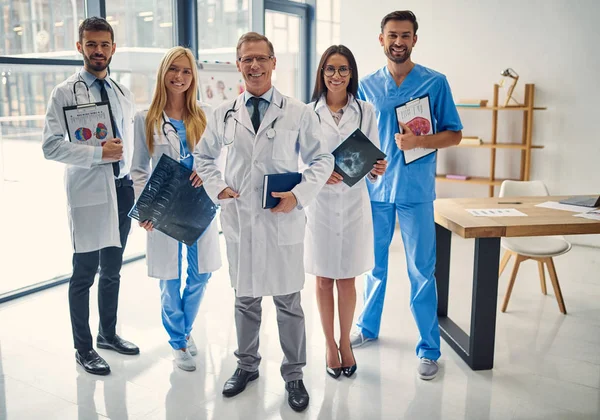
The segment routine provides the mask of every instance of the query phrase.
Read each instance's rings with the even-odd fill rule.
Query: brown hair
[[[114,32],[112,26],[103,18],[94,16],[86,19],[79,25],[79,42],[81,43],[83,40],[84,31],[99,32],[109,32],[111,36],[111,40],[114,44]]]
[[[418,29],[418,25],[416,17],[412,11],[408,10],[401,11],[395,11],[388,14],[382,19],[381,24],[381,33],[383,33],[384,28],[387,22],[391,20],[404,21],[409,21],[413,24],[414,34],[415,36]]]
[[[238,60],[241,58],[240,53],[242,44],[245,42],[258,42],[262,41],[266,42],[268,47],[270,56],[275,56],[273,45],[266,36],[260,34],[255,32],[247,32],[240,37],[237,44],[236,51],[236,57]]]
[[[358,88],[358,73],[356,61],[351,51],[345,45],[332,45],[323,53],[318,66],[314,89],[311,101],[317,101],[324,92],[328,91],[324,81],[323,69],[329,57],[335,54],[339,54],[343,56],[348,60],[351,71],[350,77],[351,77],[346,90],[356,97]]]

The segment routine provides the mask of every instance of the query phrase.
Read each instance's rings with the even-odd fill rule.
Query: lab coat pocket
[[[91,169],[75,167],[69,167],[67,171],[66,184],[66,188],[69,205],[74,208],[98,205],[108,203],[108,189],[105,165],[99,165]]]
[[[221,200],[221,207],[220,214],[221,226],[226,242],[233,243],[240,243],[240,232],[239,221],[237,211],[237,204],[233,198],[228,200]]]
[[[298,155],[298,139],[299,131],[293,130],[277,129],[275,137],[273,139],[273,149],[272,158],[276,160],[296,160]]]
[[[306,220],[304,210],[295,209],[288,213],[277,213],[277,223],[278,245],[292,245],[302,243],[304,239]]]

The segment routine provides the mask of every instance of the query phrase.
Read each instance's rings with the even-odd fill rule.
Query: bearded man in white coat
[[[89,373],[103,375],[110,374],[110,366],[93,348],[93,342],[89,324],[89,292],[99,267],[98,303],[100,319],[99,331],[96,342],[98,347],[129,355],[138,354],[140,348],[116,335],[117,312],[121,270],[123,254],[132,220],[127,215],[134,202],[133,182],[129,176],[133,152],[133,118],[135,111],[135,103],[130,90],[108,77],[108,66],[116,48],[113,29],[105,19],[91,16],[80,24],[77,48],[84,58],[84,68],[53,89],[48,105],[43,133],[42,147],[45,158],[66,164],[65,175],[69,220],[73,249],[73,271],[69,284],[69,303],[76,361]],[[112,124],[116,131],[114,138],[108,140],[101,146],[93,146],[69,137],[63,107],[101,101],[110,103]]]
[[[222,204],[221,221],[226,242],[231,282],[236,293],[235,312],[238,346],[235,354],[238,359],[238,368],[224,386],[223,394],[231,398],[244,390],[248,382],[259,378],[258,368],[261,358],[258,352],[262,296],[272,296],[276,307],[280,341],[284,356],[281,368],[290,407],[296,411],[303,411],[308,406],[309,396],[304,385],[302,370],[306,363],[306,346],[304,316],[300,300],[305,278],[303,263],[305,219],[304,208],[314,199],[327,180],[333,169],[334,158],[321,144],[322,133],[316,114],[299,101],[282,95],[271,83],[271,74],[277,64],[272,44],[267,38],[251,31],[240,38],[237,45],[237,66],[245,81],[246,92],[218,107],[212,115],[202,139],[195,149],[196,172],[204,181],[204,187],[211,199]],[[299,171],[299,158],[307,167],[302,174],[302,181],[290,191],[273,192],[273,196],[281,199],[279,204],[269,211],[262,208],[264,175]],[[223,178],[216,161],[224,147],[227,153]]]

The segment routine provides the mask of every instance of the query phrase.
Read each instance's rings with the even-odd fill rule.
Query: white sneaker
[[[376,340],[376,338],[370,338],[366,337],[361,333],[363,332],[356,331],[355,332],[351,334],[350,339],[351,344],[353,348],[357,348],[362,346],[368,342]]]
[[[172,349],[172,351],[176,365],[181,369],[187,371],[194,371],[196,368],[196,364],[190,353],[190,352],[179,349],[178,350]]]
[[[419,363],[418,370],[419,377],[424,380],[430,380],[435,378],[438,372],[439,368],[437,362],[426,358],[421,358]]]
[[[186,339],[186,343],[187,349],[191,356],[196,356],[198,352],[197,347],[191,335],[190,334],[188,339]]]

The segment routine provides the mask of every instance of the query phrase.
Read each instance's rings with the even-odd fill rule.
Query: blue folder
[[[262,205],[263,209],[269,209],[275,207],[279,202],[281,198],[276,198],[271,195],[272,192],[285,192],[290,191],[302,181],[302,174],[297,172],[289,172],[291,173],[269,174],[264,175],[263,192],[263,196]]]

